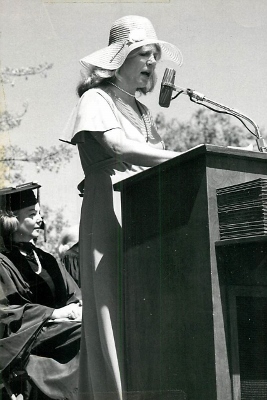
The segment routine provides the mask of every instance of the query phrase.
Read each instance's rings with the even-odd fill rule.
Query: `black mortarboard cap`
[[[42,186],[33,182],[29,182],[31,183],[27,183],[13,187],[6,188],[0,189],[0,193],[1,209],[8,211],[16,211],[29,206],[34,205],[39,201],[39,188]],[[37,189],[37,198],[34,193],[33,189]]]

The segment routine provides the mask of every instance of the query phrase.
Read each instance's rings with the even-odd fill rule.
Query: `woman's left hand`
[[[61,308],[57,309],[55,309],[51,317],[51,319],[55,320],[56,319],[66,318],[70,320],[81,321],[82,319],[82,303],[81,301],[78,303],[72,303],[65,306]]]
[[[80,301],[79,303],[75,303],[75,307],[73,307],[70,311],[68,315],[68,319],[72,320],[81,321],[82,319],[82,304]]]

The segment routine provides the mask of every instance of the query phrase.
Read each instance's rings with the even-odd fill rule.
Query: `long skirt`
[[[121,266],[122,248],[120,219],[120,199],[115,200],[112,184],[111,176],[103,170],[86,175],[80,226],[80,252],[81,286],[83,298],[83,317],[80,364],[79,395],[79,400],[123,400],[123,392],[122,333],[121,319],[122,313],[122,305]],[[115,211],[117,206],[117,216]]]

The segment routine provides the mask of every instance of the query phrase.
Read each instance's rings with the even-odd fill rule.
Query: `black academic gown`
[[[80,288],[81,286],[80,276],[79,257],[79,244],[77,243],[67,250],[61,260],[63,265],[78,285]]]
[[[55,308],[62,307],[73,302],[78,302],[81,298],[81,292],[77,285],[64,268],[60,267],[53,256],[37,248],[36,252],[42,265],[42,276],[33,272],[27,259],[26,259],[15,246],[10,253],[0,254],[0,371],[4,374],[15,367],[18,360],[22,359],[22,363],[25,363],[27,372],[33,381],[41,391],[51,398],[58,399],[69,399],[73,400],[77,398],[80,335],[81,323],[77,321],[63,320],[51,320],[50,318]]]

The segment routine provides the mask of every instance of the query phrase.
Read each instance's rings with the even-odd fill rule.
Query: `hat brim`
[[[182,55],[179,49],[175,46],[167,42],[155,39],[146,39],[134,43],[129,46],[124,42],[120,42],[114,43],[87,56],[81,59],[80,62],[85,68],[90,68],[91,66],[95,66],[104,69],[111,70],[115,70],[121,67],[127,57],[129,53],[137,48],[150,44],[158,44],[161,49],[161,58],[164,59],[169,60],[179,65],[182,65],[183,59]]]

